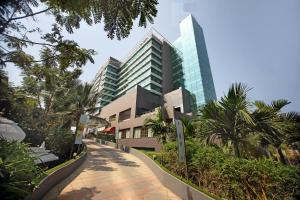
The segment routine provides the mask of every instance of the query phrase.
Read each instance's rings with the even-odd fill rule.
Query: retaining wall
[[[66,178],[80,166],[84,161],[86,157],[87,153],[87,152],[88,151],[84,152],[82,156],[71,163],[57,170],[50,174],[42,180],[38,187],[34,190],[32,194],[25,199],[27,200],[39,200],[43,198],[50,190],[60,182]]]

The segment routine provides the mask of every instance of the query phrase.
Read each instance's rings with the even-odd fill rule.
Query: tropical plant
[[[181,119],[184,129],[184,133],[186,138],[190,138],[195,137],[196,130],[194,125],[191,119],[187,118],[188,117],[185,117],[181,118]]]
[[[216,138],[222,140],[222,144],[228,144],[233,146],[234,153],[237,157],[241,157],[240,150],[240,143],[245,139],[247,135],[251,133],[249,127],[254,125],[254,122],[248,109],[250,105],[247,98],[247,93],[249,90],[246,85],[240,83],[236,83],[231,86],[227,94],[218,101],[212,101],[207,104],[202,108],[201,113],[201,117],[208,128],[205,129],[205,136],[209,138]]]
[[[172,131],[172,127],[171,125],[166,123],[163,118],[163,114],[161,109],[160,107],[157,111],[156,118],[146,118],[144,122],[144,126],[151,128],[154,134],[154,136],[158,137],[159,141],[163,144],[168,140],[168,136]]]
[[[215,195],[221,199],[246,199],[250,200],[255,199],[297,199],[299,192],[300,177],[298,168],[284,165],[278,162],[268,159],[248,159],[240,158],[226,154],[219,148],[206,145],[199,145],[199,143],[193,140],[187,140],[186,143],[188,168],[189,180],[200,188],[200,189]],[[176,142],[168,142],[163,146],[163,151],[155,156],[156,160],[171,172],[185,178],[185,166],[177,162],[178,155]]]
[[[34,162],[34,158],[30,156],[29,149],[27,145],[23,143],[16,141],[8,141],[4,139],[0,138],[0,193],[1,199],[21,199],[25,198],[28,194],[32,192],[33,188],[37,185],[37,181],[42,174],[42,171],[38,168]]]
[[[273,145],[276,149],[280,159],[281,163],[287,164],[288,162],[282,150],[281,145],[288,140],[290,133],[294,133],[296,124],[297,117],[300,115],[294,112],[284,113],[281,112],[282,108],[291,103],[286,100],[281,99],[273,101],[270,105],[268,105],[261,101],[255,101],[254,104],[256,106],[256,110],[252,114],[253,118],[255,122],[255,129],[261,136],[261,142],[264,146],[265,150],[269,144]]]
[[[71,118],[75,123],[76,127],[73,142],[74,140],[73,144],[75,143],[75,140],[78,133],[79,125],[81,116],[95,113],[99,109],[96,105],[99,99],[99,95],[101,94],[92,90],[93,85],[91,85],[87,83],[83,84],[78,84],[75,88],[76,92],[74,96],[73,97],[73,104],[70,105],[70,110],[65,113],[65,115],[72,117]],[[72,145],[71,152],[71,157],[73,156],[73,152],[74,146],[75,145]]]

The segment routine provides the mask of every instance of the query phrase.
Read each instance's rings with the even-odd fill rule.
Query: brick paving
[[[161,184],[159,181],[149,168],[138,158],[132,155],[110,147],[96,143],[91,140],[85,140],[88,147],[88,153],[86,161],[66,179],[53,188],[44,198],[44,200],[50,200],[54,199],[63,200],[88,200],[92,199],[99,200],[150,200],[178,200],[179,198],[173,193]]]

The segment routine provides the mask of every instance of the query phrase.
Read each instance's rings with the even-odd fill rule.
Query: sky
[[[218,99],[225,94],[232,83],[239,82],[246,83],[251,89],[249,96],[250,100],[262,100],[268,103],[276,99],[287,99],[292,102],[285,110],[290,111],[300,111],[300,0],[189,0],[159,0],[158,14],[153,23],[146,28],[134,26],[129,37],[120,41],[108,39],[103,29],[103,23],[91,26],[84,24],[71,35],[66,34],[67,38],[75,40],[81,47],[94,49],[98,53],[94,58],[96,64],[88,63],[83,69],[83,73],[80,78],[83,81],[92,81],[95,75],[103,63],[111,56],[123,60],[148,31],[153,27],[172,43],[179,35],[179,22],[190,13],[194,16],[203,29],[217,95]],[[50,30],[53,19],[48,15],[41,15],[36,18],[39,27],[45,32]],[[12,65],[7,66],[10,81],[19,86],[22,79],[20,71]],[[30,26],[37,25],[26,19],[24,23]],[[38,39],[38,35],[31,35],[32,40]],[[34,48],[32,54],[38,54]]]

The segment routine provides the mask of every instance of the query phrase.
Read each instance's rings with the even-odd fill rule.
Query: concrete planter
[[[82,156],[73,162],[57,170],[50,174],[42,180],[38,187],[33,191],[31,195],[26,198],[26,200],[39,200],[43,198],[50,190],[60,182],[66,178],[82,164],[86,158],[87,152],[85,152]]]
[[[143,161],[153,172],[163,185],[169,189],[179,197],[185,200],[212,200],[213,198],[199,191],[175,177],[166,172],[159,166],[150,158],[141,152],[135,149],[128,147],[120,145],[119,146],[114,143],[108,141],[107,145],[112,147],[117,148],[125,152],[131,153]],[[104,142],[100,139],[99,143],[103,144]]]

